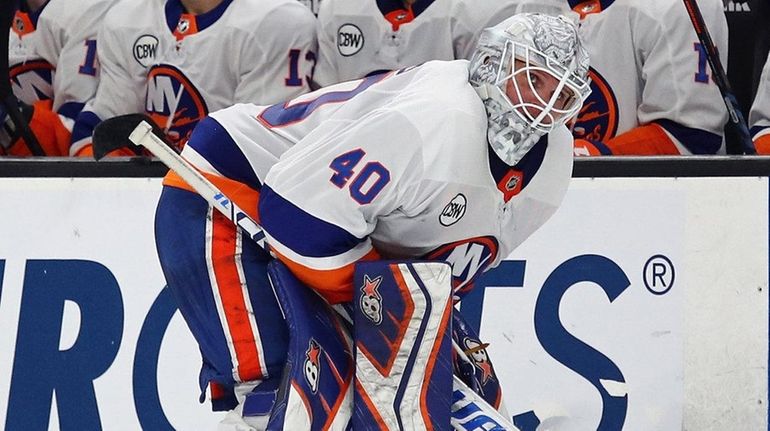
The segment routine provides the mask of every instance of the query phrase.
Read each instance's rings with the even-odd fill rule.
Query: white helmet
[[[576,25],[566,17],[527,13],[516,15],[493,27],[485,29],[482,33],[475,51],[470,61],[470,82],[485,104],[488,120],[488,140],[497,155],[507,164],[513,166],[536,144],[541,137],[556,127],[565,123],[575,116],[590,93],[590,81],[588,77],[589,58],[578,35]]]

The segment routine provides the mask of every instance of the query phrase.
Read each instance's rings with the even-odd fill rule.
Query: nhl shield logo
[[[512,190],[516,188],[520,180],[520,177],[516,176],[511,176],[506,185],[506,190]]]
[[[13,25],[14,30],[18,33],[22,33],[22,35],[25,31],[25,25],[24,20],[17,16],[17,17],[14,18]]]
[[[23,36],[27,34],[35,31],[35,26],[30,17],[28,13],[17,10],[11,22],[10,29],[19,36]]]
[[[177,31],[182,34],[186,33],[190,28],[190,23],[188,19],[184,18],[183,18],[179,20],[177,27]]]

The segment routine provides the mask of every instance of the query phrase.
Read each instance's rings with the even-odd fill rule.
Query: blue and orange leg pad
[[[324,300],[292,275],[288,268],[278,261],[268,264],[268,275],[289,329],[288,359],[267,426],[267,430],[319,430],[334,429],[343,430],[348,428],[353,406],[353,377],[354,373],[353,348],[349,328]],[[244,402],[244,413],[248,407],[248,403]]]
[[[455,367],[455,374],[476,393],[495,409],[499,409],[502,399],[502,392],[498,378],[486,349],[487,345],[481,342],[475,331],[464,320],[459,312],[455,310],[453,314],[453,321],[452,334],[455,342],[461,351],[455,353],[454,361]]]
[[[354,278],[354,329],[356,373],[353,425],[354,430],[416,430],[420,429],[449,430],[450,426],[453,381],[452,372],[451,320],[452,306],[451,268],[446,262],[391,262],[373,261],[357,263]]]

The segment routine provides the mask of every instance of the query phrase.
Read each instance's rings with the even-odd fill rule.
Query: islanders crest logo
[[[208,114],[208,109],[204,99],[194,84],[178,69],[169,65],[156,65],[151,68],[148,74],[145,107],[146,113],[165,131],[167,139],[178,148],[181,149],[189,138],[195,125]]]
[[[491,236],[482,236],[463,240],[443,245],[426,254],[423,258],[429,260],[439,260],[448,262],[452,267],[452,283],[454,295],[462,297],[471,290],[475,279],[480,275],[496,260],[499,248],[498,240]]]
[[[605,79],[595,69],[589,68],[589,76],[591,80],[591,94],[584,103],[578,115],[577,120],[573,129],[573,135],[577,138],[605,142],[617,134],[619,112],[616,98],[612,89]]]
[[[48,100],[53,98],[53,83],[55,75],[55,67],[46,61],[41,59],[27,61],[14,65],[9,68],[9,74],[14,95],[21,100],[29,104],[42,100]]]

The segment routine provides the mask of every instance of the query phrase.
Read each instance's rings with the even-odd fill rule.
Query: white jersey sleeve
[[[749,116],[749,124],[751,128],[751,133],[759,154],[770,154],[770,57],[768,57],[762,72],[758,88],[751,109]]]
[[[639,119],[642,124],[658,119],[670,119],[684,126],[722,135],[722,128],[727,118],[726,109],[713,78],[701,46],[683,4],[667,2],[657,2],[657,17],[650,16],[643,22],[650,27],[639,26],[637,36],[641,42],[637,52],[640,59],[644,61],[641,77],[645,82],[642,103],[639,107]],[[699,6],[712,38],[719,51],[722,64],[727,63],[728,31],[721,0],[699,1]]]
[[[318,47],[317,60],[313,81],[319,86],[326,86],[343,81],[339,75],[337,61],[337,41],[336,36],[339,32],[333,28],[333,25],[327,24],[334,15],[333,4],[331,0],[326,0],[321,3],[317,16],[316,30]]]
[[[429,63],[419,72],[394,74],[360,93],[344,105],[328,103],[344,91],[315,94],[318,115],[325,116],[321,109],[331,109],[327,118],[290,148],[270,170],[261,191],[260,212],[270,246],[313,286],[341,286],[351,280],[345,277],[357,261],[377,256],[372,240],[386,245],[383,249],[389,257],[419,256],[435,248],[440,238],[426,232],[410,238],[416,245],[406,246],[399,229],[412,224],[411,219],[421,214],[443,190],[457,168],[469,161],[459,153],[448,154],[454,146],[466,151],[483,144],[485,124],[478,98],[467,83],[466,63],[446,65]],[[450,72],[446,80],[424,78],[432,71],[443,74]],[[441,90],[432,91],[430,84],[455,90],[450,97]],[[455,156],[452,164],[441,162],[431,164],[429,160],[441,160]],[[373,77],[359,82],[359,88],[379,78]],[[448,101],[458,96],[462,94],[458,103]],[[332,87],[340,90],[351,82]],[[426,171],[428,164],[435,165],[430,172]],[[296,121],[286,128],[296,127]]]
[[[99,64],[97,60],[97,48],[96,44],[97,34],[105,15],[114,2],[113,0],[85,0],[72,3],[65,0],[51,0],[42,12],[38,21],[37,32],[40,32],[37,49],[41,57],[53,65],[57,71],[54,81],[54,98],[53,109],[73,121],[85,103],[94,96],[98,84],[99,74]]]
[[[749,117],[749,124],[753,129],[758,128],[766,128],[770,127],[770,55],[763,69],[757,91],[752,106]],[[759,130],[752,130],[753,133]]]

